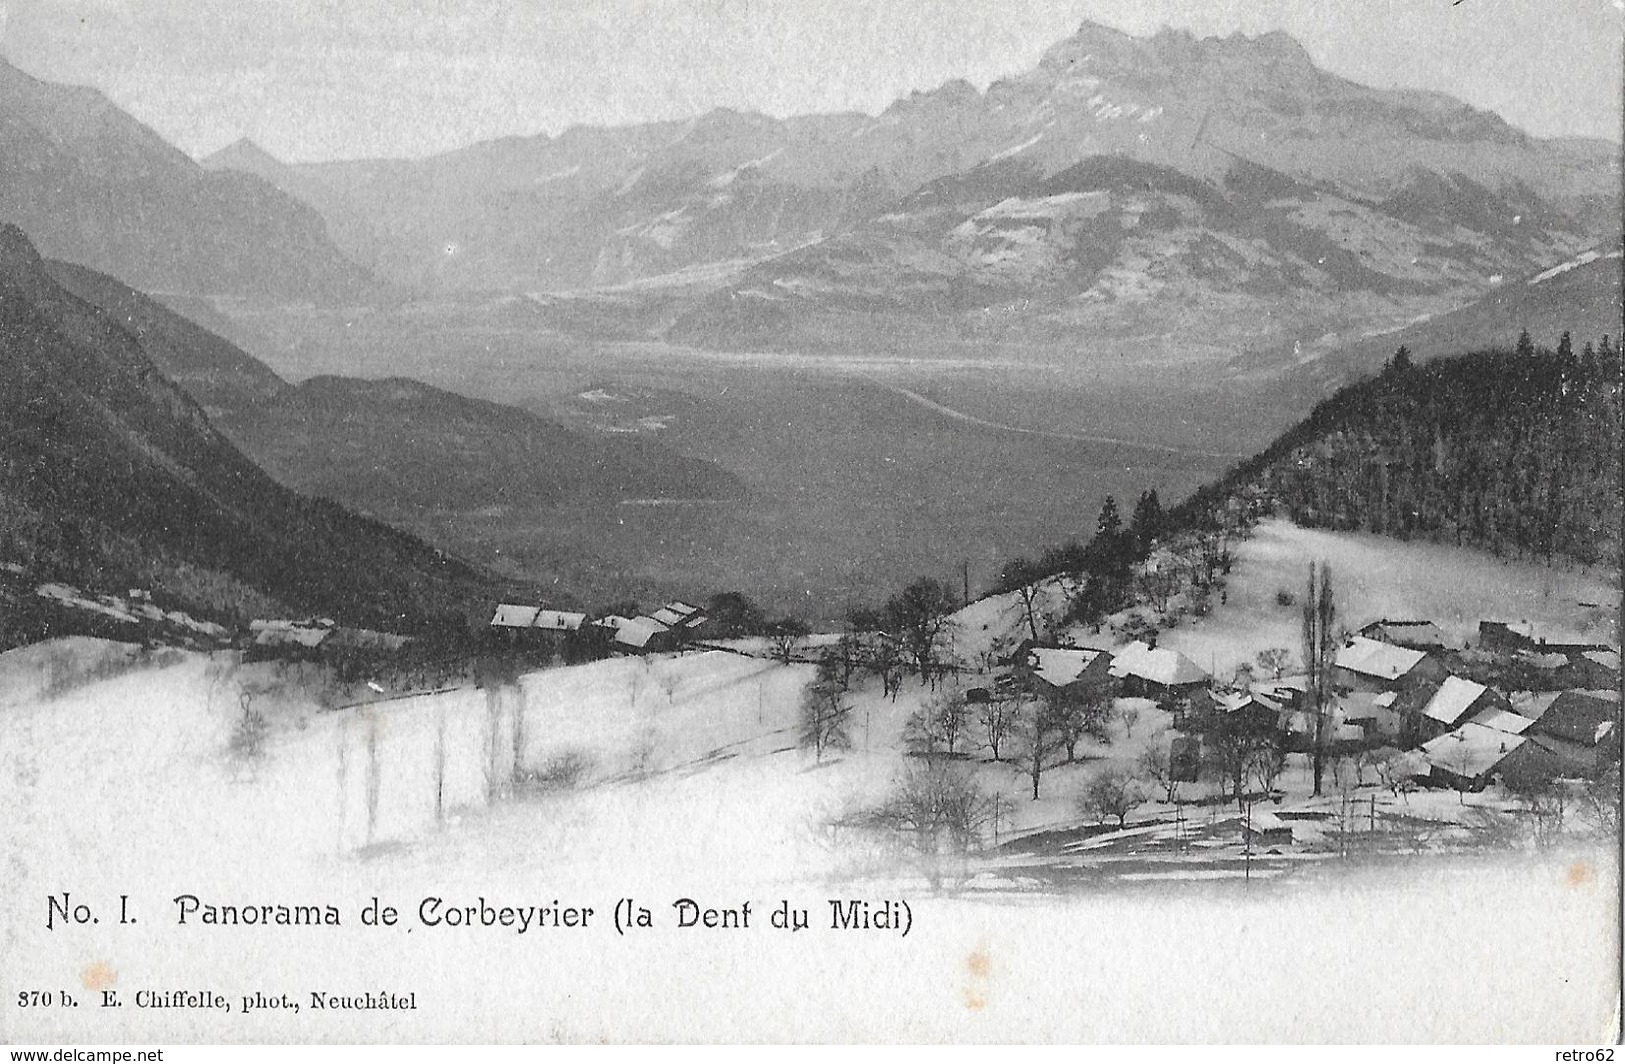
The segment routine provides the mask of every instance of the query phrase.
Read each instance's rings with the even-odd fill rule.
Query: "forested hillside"
[[[348,622],[414,631],[434,619],[460,619],[464,602],[497,586],[494,579],[402,532],[351,513],[335,503],[298,494],[273,481],[212,427],[202,407],[164,376],[119,319],[71,295],[54,281],[25,235],[14,226],[0,226],[0,410],[0,562],[34,580],[62,580],[95,590],[145,588],[167,607],[231,623],[271,611],[320,612]],[[44,632],[0,624],[0,641],[39,638]],[[0,597],[0,621],[23,608]]]
[[[1607,337],[1576,349],[1566,332],[1554,350],[1536,346],[1525,332],[1513,350],[1492,350],[1415,365],[1402,347],[1377,377],[1340,389],[1271,446],[1180,507],[1191,516],[1244,494],[1272,502],[1300,525],[1428,539],[1484,549],[1502,556],[1595,562],[1618,557],[1621,525],[1621,353]]]

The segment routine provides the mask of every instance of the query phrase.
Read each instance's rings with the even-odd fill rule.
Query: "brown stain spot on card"
[[[1578,860],[1568,865],[1565,871],[1565,883],[1572,888],[1578,888],[1590,886],[1596,880],[1596,873],[1590,862],[1583,860]]]
[[[98,960],[84,968],[80,974],[80,980],[85,989],[92,991],[98,991],[110,988],[116,983],[116,973],[106,961]]]
[[[979,947],[967,957],[966,966],[971,975],[978,978],[985,978],[989,975],[991,968],[990,958],[985,947]]]
[[[966,957],[965,967],[970,977],[968,984],[962,989],[962,996],[965,1007],[972,1011],[981,1011],[987,1005],[986,985],[992,970],[990,954],[985,946],[979,945]]]

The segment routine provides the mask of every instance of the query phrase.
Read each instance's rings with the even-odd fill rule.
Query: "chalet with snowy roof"
[[[1539,740],[1554,760],[1563,761],[1567,775],[1593,776],[1620,758],[1621,738],[1621,710],[1618,691],[1581,692],[1568,691],[1560,693],[1532,724],[1528,732],[1530,738]]]
[[[1447,645],[1442,631],[1433,621],[1382,619],[1369,623],[1360,629],[1359,633],[1362,637],[1403,647],[1422,650],[1444,650]]]
[[[533,648],[549,653],[557,651],[569,655],[580,647],[579,636],[587,619],[584,613],[546,608],[541,606],[501,602],[495,607],[487,628],[492,638],[511,648]]]
[[[1526,743],[1525,736],[1511,734],[1469,721],[1460,727],[1434,738],[1421,747],[1421,755],[1430,767],[1429,776],[1436,784],[1474,792],[1483,790],[1497,773],[1507,758]]]
[[[1481,684],[1455,676],[1447,676],[1420,710],[1420,730],[1423,738],[1430,738],[1452,729],[1487,710],[1501,710],[1512,712],[1511,706],[1501,694]]]
[[[1471,717],[1470,722],[1510,734],[1522,735],[1534,725],[1535,721],[1505,709],[1493,707],[1482,710]]]
[[[703,609],[678,600],[672,600],[648,616],[670,629],[685,630],[693,630],[703,624],[707,618]]]
[[[492,628],[515,629],[530,628],[541,607],[516,604],[503,603],[497,605],[493,617],[489,623]]]
[[[1268,735],[1278,734],[1286,724],[1287,707],[1269,696],[1255,691],[1223,693],[1215,698],[1216,713],[1229,734]]]
[[[1066,691],[1076,693],[1107,690],[1114,682],[1109,670],[1114,657],[1107,651],[1090,648],[1033,647],[1028,649],[1024,658],[1026,675],[1038,691]]]
[[[1479,627],[1479,646],[1486,649],[1515,652],[1554,653],[1569,656],[1581,655],[1588,652],[1606,652],[1616,649],[1604,644],[1588,643],[1556,638],[1553,633],[1541,631],[1527,621],[1511,622],[1481,621]]]
[[[1532,650],[1536,646],[1533,626],[1526,621],[1514,622],[1492,621],[1484,620],[1479,623],[1478,642],[1480,647],[1486,649],[1515,651],[1522,650]]]
[[[1523,733],[1526,742],[1503,766],[1503,774],[1510,786],[1531,786],[1562,778],[1595,778],[1621,759],[1620,696],[1616,691],[1592,692],[1568,691],[1557,695]]]
[[[611,646],[616,650],[626,653],[655,653],[675,649],[677,640],[672,629],[651,617],[641,616],[631,618],[614,615],[592,622],[594,626],[611,632]]]
[[[1335,679],[1338,685],[1351,690],[1380,692],[1398,689],[1407,682],[1422,681],[1442,682],[1449,672],[1434,652],[1403,647],[1357,635],[1339,649],[1334,661]]]
[[[1620,653],[1616,650],[1589,650],[1567,657],[1565,664],[1557,669],[1554,680],[1559,688],[1581,690],[1619,690],[1621,678],[1620,671]]]
[[[1187,695],[1205,686],[1212,677],[1183,654],[1168,648],[1155,648],[1138,639],[1115,652],[1108,670],[1109,675],[1122,681],[1125,693],[1156,697],[1166,694]]]

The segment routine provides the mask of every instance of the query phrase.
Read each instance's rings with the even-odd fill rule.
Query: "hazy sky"
[[[1140,35],[1166,24],[1206,35],[1285,29],[1302,42],[1320,65],[1365,84],[1439,89],[1491,110],[1535,134],[1620,137],[1623,0],[1029,0],[0,0],[0,53],[27,72],[52,80],[92,84],[185,150],[202,155],[246,134],[285,160],[425,154],[496,136],[558,131],[577,123],[615,123],[688,116],[722,105],[779,115],[849,109],[877,112],[899,95],[961,76],[978,85],[1032,66],[1045,49],[1089,18]]]

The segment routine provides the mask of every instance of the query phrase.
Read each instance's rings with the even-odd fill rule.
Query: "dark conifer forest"
[[[1308,417],[1216,484],[1199,491],[1178,510],[1190,521],[1243,493],[1252,494],[1303,526],[1362,531],[1469,546],[1507,557],[1594,563],[1619,557],[1621,520],[1621,351],[1606,337],[1577,351],[1566,332],[1554,350],[1536,346],[1525,332],[1513,349],[1489,350],[1415,365],[1402,347],[1379,376],[1345,387],[1316,406]]]

